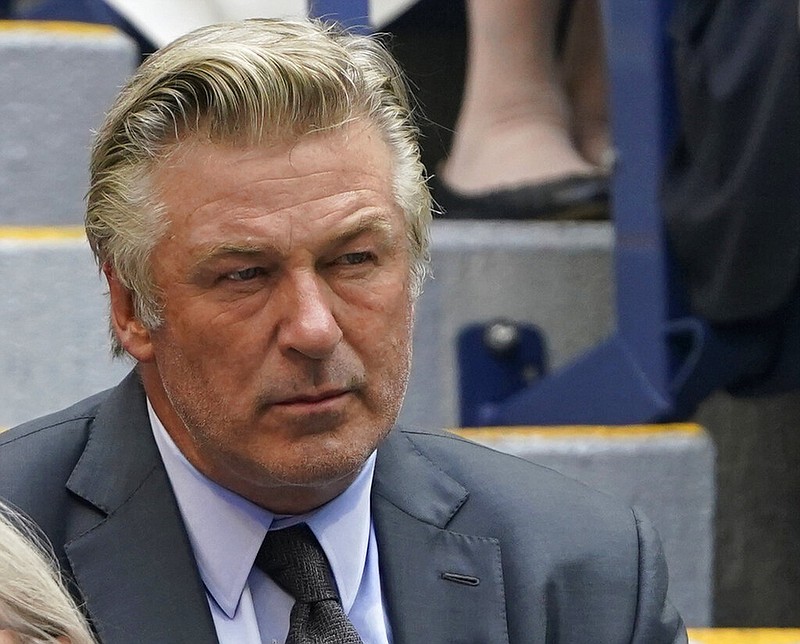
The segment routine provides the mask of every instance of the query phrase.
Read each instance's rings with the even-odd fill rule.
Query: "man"
[[[134,357],[137,368],[121,385],[62,412],[9,431],[0,443],[0,493],[32,516],[46,531],[102,642],[574,642],[685,642],[683,623],[666,601],[666,571],[657,538],[645,520],[629,509],[552,472],[441,433],[393,429],[408,377],[413,306],[426,270],[430,203],[401,72],[377,42],[309,22],[250,21],[199,29],[146,61],[112,108],[94,146],[86,232],[108,282],[114,350]],[[289,587],[306,574],[293,568],[298,559],[335,587],[316,597]],[[323,612],[336,622],[337,636],[317,616]],[[300,633],[322,629],[318,639]]]

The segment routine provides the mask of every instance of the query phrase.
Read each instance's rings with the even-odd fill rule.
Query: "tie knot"
[[[339,598],[330,566],[323,550],[310,528],[305,524],[298,524],[288,528],[268,532],[256,558],[256,565],[273,579],[277,584],[298,601],[311,603],[326,600],[333,600],[339,602]]]

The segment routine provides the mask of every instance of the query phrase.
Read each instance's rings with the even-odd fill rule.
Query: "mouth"
[[[329,408],[332,409],[345,402],[352,393],[352,390],[348,388],[337,388],[297,395],[274,402],[271,406],[282,409],[311,412],[316,411],[321,411]]]

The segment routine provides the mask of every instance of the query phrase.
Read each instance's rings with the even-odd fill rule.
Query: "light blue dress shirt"
[[[269,644],[286,642],[293,598],[275,584],[269,576],[253,566],[256,555],[268,530],[305,522],[315,534],[329,560],[340,594],[343,607],[365,644],[391,644],[391,635],[381,590],[377,547],[370,509],[370,495],[376,455],[372,454],[352,485],[332,501],[308,514],[290,517],[275,515],[207,478],[188,462],[169,436],[148,401],[148,409],[153,433],[176,497],[196,558],[219,640],[223,644]]]

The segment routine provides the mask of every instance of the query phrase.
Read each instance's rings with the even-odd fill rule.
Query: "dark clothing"
[[[687,0],[677,3],[671,27],[675,48],[675,65],[682,125],[678,148],[665,176],[664,203],[670,239],[687,287],[693,312],[713,323],[727,324],[762,319],[780,310],[795,296],[800,270],[800,41],[797,0]]]

